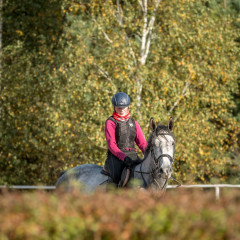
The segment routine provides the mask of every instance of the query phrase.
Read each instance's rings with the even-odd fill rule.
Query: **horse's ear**
[[[172,117],[171,116],[168,123],[168,127],[170,131],[172,131],[174,127],[174,121]]]
[[[150,127],[153,132],[157,127],[157,124],[155,122],[153,118],[151,118],[150,121]]]

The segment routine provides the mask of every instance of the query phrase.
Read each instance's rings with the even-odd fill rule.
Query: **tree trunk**
[[[139,0],[139,3],[141,7],[143,14],[143,19],[144,23],[143,25],[141,42],[140,57],[140,63],[141,63],[139,67],[140,69],[144,67],[146,63],[147,58],[149,54],[150,47],[152,39],[152,34],[153,28],[155,21],[156,12],[159,6],[159,4],[161,0],[155,0],[154,8],[151,14],[151,17],[147,16],[149,15],[148,10],[148,0]],[[137,91],[136,89],[137,112],[138,118],[140,117],[141,113],[140,108],[141,110],[142,87],[143,77],[141,76],[136,76],[136,83]]]

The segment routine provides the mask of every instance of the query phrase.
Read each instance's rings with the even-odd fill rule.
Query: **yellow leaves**
[[[184,98],[184,95],[180,95],[179,98],[180,100]]]
[[[184,21],[186,18],[186,13],[182,13],[184,14],[180,14],[181,17]]]
[[[193,68],[192,64],[188,64],[188,70],[191,75],[195,75],[195,70]]]
[[[226,83],[228,80],[227,76],[222,72],[221,74],[223,75],[222,79],[222,83],[225,84],[226,84]]]
[[[115,43],[112,45],[116,48],[120,46],[119,42],[115,42]]]
[[[90,64],[93,63],[94,59],[93,55],[92,57],[91,55],[88,59],[88,61]]]
[[[204,155],[204,151],[200,148],[197,150],[199,150],[199,154],[202,155]]]
[[[178,66],[184,66],[186,63],[184,59],[180,59],[182,60],[177,62]]]
[[[35,111],[36,107],[36,106],[32,106],[34,107],[30,107],[30,112],[34,113],[33,112]]]
[[[21,30],[17,30],[16,33],[18,33],[19,36],[23,36],[24,35],[22,31]]]
[[[119,78],[119,74],[115,73],[117,74],[114,74],[114,78]]]

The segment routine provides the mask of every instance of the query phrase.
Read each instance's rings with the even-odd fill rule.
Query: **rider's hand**
[[[132,167],[140,163],[141,163],[141,159],[140,161],[139,159],[135,161],[130,158],[131,157],[126,156],[124,160],[125,165],[128,167]]]
[[[143,160],[142,160],[138,158],[138,159],[134,161],[135,165],[137,165],[141,163],[142,163]]]

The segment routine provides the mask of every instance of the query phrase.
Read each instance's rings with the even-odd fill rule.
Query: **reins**
[[[166,154],[161,154],[157,159],[155,156],[153,148],[151,148],[151,155],[153,156],[155,167],[155,168],[151,170],[153,171],[147,172],[142,171],[142,167],[143,161],[140,166],[140,171],[136,171],[135,169],[135,172],[140,173],[144,183],[144,188],[147,188],[148,185],[145,179],[143,174],[151,174],[153,181],[158,187],[158,188],[162,190],[165,189],[168,179],[167,177],[162,189],[156,179],[156,173],[160,173],[158,174],[161,175],[160,170],[160,164],[158,164],[158,161],[164,157],[167,157],[170,161],[171,165],[173,164],[174,160],[170,155]]]
[[[180,187],[182,184],[173,177],[171,175],[171,177],[174,181],[178,183],[177,187]]]

